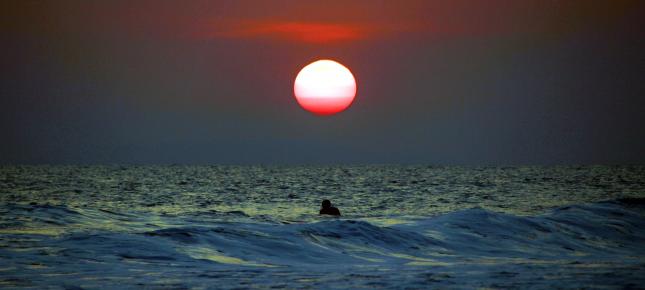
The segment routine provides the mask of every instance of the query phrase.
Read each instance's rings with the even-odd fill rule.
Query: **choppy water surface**
[[[0,287],[38,288],[49,287],[72,288],[248,288],[447,288],[500,287],[576,288],[583,287],[620,288],[645,286],[645,167],[526,167],[492,168],[400,166],[253,167],[236,166],[0,166]],[[329,198],[344,213],[342,218],[320,218],[316,213],[323,198]]]

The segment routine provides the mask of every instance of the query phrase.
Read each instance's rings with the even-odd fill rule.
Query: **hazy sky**
[[[0,107],[0,163],[218,163],[251,164],[296,163],[415,163],[488,165],[502,164],[645,163],[645,30],[639,23],[645,16],[645,1],[486,1],[3,1],[0,5],[1,64]],[[338,60],[353,71],[359,86],[354,104],[345,112],[329,117],[317,117],[301,109],[293,96],[293,82],[299,69],[320,57]]]

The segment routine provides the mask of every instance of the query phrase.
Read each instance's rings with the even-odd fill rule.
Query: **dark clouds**
[[[2,79],[0,107],[2,136],[0,162],[9,163],[131,163],[279,163],[392,162],[482,164],[535,163],[642,163],[645,159],[643,82],[645,39],[637,24],[643,15],[640,2],[614,1],[448,1],[364,2],[260,1],[180,2],[171,1],[39,2],[20,1],[2,3]],[[315,117],[300,109],[292,96],[293,79],[301,67],[318,58],[334,58],[351,68],[359,83],[357,99],[349,110],[331,118]]]

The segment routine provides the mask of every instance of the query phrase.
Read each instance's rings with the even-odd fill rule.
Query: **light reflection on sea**
[[[383,165],[379,166],[5,166],[0,168],[0,285],[11,287],[103,287],[116,282],[133,287],[201,288],[217,281],[217,288],[256,287],[316,288],[322,282],[330,288],[422,288],[431,285],[439,287],[519,287],[539,285],[546,287],[602,287],[642,285],[645,274],[644,229],[645,167],[631,166],[543,167],[448,167]],[[329,199],[344,213],[341,219],[320,217],[317,213],[322,199]]]

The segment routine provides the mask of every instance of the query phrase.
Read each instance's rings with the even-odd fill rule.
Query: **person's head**
[[[322,208],[330,208],[331,206],[331,202],[328,200],[323,200],[322,203]]]

